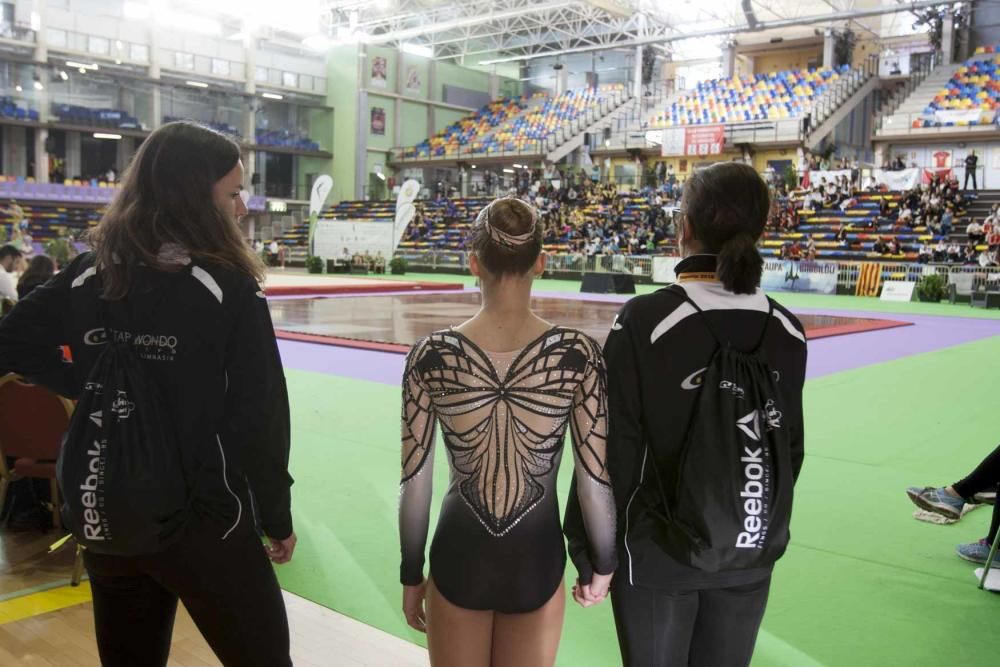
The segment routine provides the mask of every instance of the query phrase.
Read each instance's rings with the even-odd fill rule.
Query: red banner
[[[722,154],[724,146],[724,126],[716,125],[717,126],[694,127],[685,128],[684,154],[689,156],[694,155],[696,156]]]
[[[936,175],[940,181],[950,181],[953,176],[953,169],[936,169],[932,170],[926,168],[922,170],[921,181],[924,184],[930,184]]]

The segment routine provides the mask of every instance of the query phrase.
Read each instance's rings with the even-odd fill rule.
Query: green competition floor
[[[1000,336],[936,351],[821,377],[806,383],[807,459],[797,487],[792,544],[776,568],[769,605],[753,662],[754,666],[998,664],[1000,596],[976,590],[972,565],[954,556],[954,545],[984,536],[990,509],[979,509],[954,527],[915,522],[904,490],[908,485],[951,483],[966,473],[996,444],[1000,425],[991,398],[1000,395]],[[283,588],[410,641],[422,643],[422,636],[407,627],[400,612],[396,519],[399,459],[398,387],[306,371],[288,370],[293,423],[292,471],[294,512],[299,544],[293,563],[278,569]],[[587,610],[568,605],[558,664],[576,667],[620,665],[609,603]],[[781,295],[778,299],[794,307],[990,317],[998,314],[956,306],[917,304],[886,305],[873,299]],[[447,483],[446,457],[436,457],[434,511]],[[565,458],[559,489],[564,499],[570,477],[571,458]],[[578,289],[575,284],[544,281],[538,290]]]

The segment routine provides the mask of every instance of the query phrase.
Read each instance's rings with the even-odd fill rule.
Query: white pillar
[[[722,78],[732,78],[735,74],[736,46],[734,42],[728,41],[723,46],[722,51],[721,74]]]
[[[35,45],[33,53],[33,60],[37,63],[47,63],[48,58],[47,49],[47,31],[46,10],[47,4],[46,0],[36,0],[33,4],[33,10],[39,17],[39,24],[35,34]]]
[[[66,139],[66,144],[65,148],[66,152],[65,165],[66,178],[70,179],[81,175],[82,164],[81,157],[81,136],[79,132],[68,131],[65,133]]]
[[[36,128],[34,132],[34,144],[35,166],[33,176],[36,182],[41,183],[49,183],[49,160],[48,155],[45,150],[45,144],[49,135],[47,128]]]
[[[489,75],[489,92],[491,99],[496,99],[500,97],[499,90],[500,89],[499,82],[499,76],[494,72]]]
[[[562,69],[556,70],[556,94],[559,95],[566,91],[568,87],[568,71],[563,65]]]
[[[638,98],[642,98],[642,46],[637,46],[635,52],[635,62],[633,78],[633,95]]]
[[[823,66],[829,68],[834,67],[834,49],[836,38],[832,28],[827,28],[824,33],[823,56]]]
[[[950,8],[945,11],[943,19],[942,32],[942,64],[948,64],[953,63],[955,33],[953,12]]]

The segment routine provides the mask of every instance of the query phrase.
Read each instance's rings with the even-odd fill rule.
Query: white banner
[[[826,171],[814,170],[809,171],[809,184],[811,188],[820,185],[822,179],[825,179],[827,183],[836,182],[839,177],[846,177],[849,181],[851,178],[851,170],[830,170]]]
[[[682,258],[678,257],[654,256],[652,266],[652,282],[660,284],[664,284],[676,282],[675,268]]]
[[[396,212],[394,226],[394,236],[393,251],[397,248],[403,237],[407,227],[415,215],[415,207],[414,202],[420,191],[420,183],[412,178],[403,183],[400,189],[396,204]]]
[[[328,196],[333,184],[332,178],[328,175],[321,175],[314,180],[310,198],[310,206],[309,210],[311,215],[315,215],[320,212]]]
[[[880,169],[873,170],[873,175],[876,181],[880,184],[885,184],[892,191],[905,191],[910,190],[916,187],[920,184],[921,174],[921,170],[917,168],[912,168],[899,171],[891,171]]]
[[[916,283],[909,281],[884,281],[880,300],[891,301],[911,302]]]
[[[343,258],[345,247],[350,255],[367,253],[373,257],[380,251],[387,261],[393,256],[394,244],[393,223],[387,222],[348,220],[318,220],[314,240],[314,254],[325,260]]]
[[[685,128],[682,127],[678,128],[671,128],[662,130],[661,156],[673,156],[684,155],[685,151]]]
[[[939,123],[960,123],[958,122],[992,124],[996,115],[994,111],[975,109],[968,110],[935,110],[933,114],[933,119]]]

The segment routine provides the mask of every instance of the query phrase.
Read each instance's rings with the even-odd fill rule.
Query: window
[[[88,36],[88,40],[87,49],[89,53],[104,55],[107,55],[110,51],[110,40],[104,38],[92,36]]]
[[[228,60],[213,58],[211,60],[211,72],[213,75],[224,76],[230,76],[230,63]]]
[[[147,45],[131,43],[129,46],[129,59],[133,61],[142,62],[148,62],[149,56],[149,50]]]
[[[282,72],[282,86],[287,87],[293,88],[298,87],[298,76],[296,73],[288,72]]]
[[[189,53],[179,52],[175,52],[175,68],[179,69],[194,70],[194,55]]]
[[[46,37],[48,46],[55,48],[67,48],[67,31],[51,28],[46,29]]]
[[[262,67],[258,66],[255,70],[255,82],[268,82],[268,71],[266,67]]]

